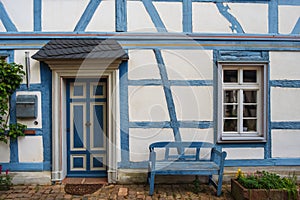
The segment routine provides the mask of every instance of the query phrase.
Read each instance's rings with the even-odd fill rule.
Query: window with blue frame
[[[220,77],[218,87],[218,108],[219,112],[218,119],[218,142],[241,142],[258,141],[265,142],[266,140],[266,84],[266,65],[262,64],[219,64],[219,73]]]

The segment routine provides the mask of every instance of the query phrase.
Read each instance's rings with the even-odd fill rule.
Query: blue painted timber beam
[[[231,27],[230,27],[233,33],[235,31],[238,33],[244,33],[244,31],[242,27],[236,18],[227,11],[230,9],[228,5],[226,6],[225,7],[223,3],[216,3],[216,5],[221,15],[222,15],[227,19],[230,24],[231,22]]]
[[[156,121],[158,122],[153,121],[149,122],[150,121],[136,121],[134,122],[130,122],[129,124],[129,128],[173,128],[174,126],[175,125],[168,121]],[[182,128],[191,128],[202,129],[206,129],[213,128],[213,122],[211,121],[178,121],[177,126],[175,127]]]
[[[121,159],[122,163],[130,162],[129,161],[129,150],[130,152],[129,145],[129,115],[128,94],[128,62],[122,62],[120,65],[119,69],[120,91],[120,133],[121,143]]]
[[[18,32],[17,28],[16,27],[10,18],[2,2],[0,0],[0,19],[2,22],[5,28],[8,32]]]
[[[292,5],[299,6],[300,5],[300,1],[298,0],[278,0],[278,4],[281,5]]]
[[[300,88],[300,80],[270,80],[270,82],[269,82],[271,87],[276,87],[291,88]]]
[[[158,32],[167,32],[167,30],[164,24],[159,15],[159,14],[154,6],[152,1],[150,0],[142,0],[143,4],[144,4],[145,8],[150,16]]]
[[[171,128],[173,129],[173,133],[174,135],[175,141],[179,142],[181,141],[181,137],[179,129],[179,123],[177,119],[174,101],[172,95],[170,82],[168,78],[166,67],[160,50],[156,49],[154,49],[154,51],[158,66],[159,69],[165,95],[168,109],[169,113],[170,121]]]
[[[90,1],[85,10],[83,14],[77,24],[74,30],[75,31],[85,31],[86,28],[93,16],[96,10],[100,4],[101,2],[101,0],[90,0]]]
[[[116,32],[126,32],[127,30],[127,1],[125,0],[115,0],[115,4],[116,20]]]
[[[41,0],[34,0],[34,31],[41,31],[42,29],[41,18],[42,2]]]
[[[183,15],[183,32],[190,32],[190,34],[193,30],[192,29],[192,0],[184,0],[182,1]]]
[[[300,121],[288,121],[286,122],[271,122],[271,129],[285,129],[296,130],[300,129]]]
[[[276,0],[270,0],[269,2],[268,9],[269,17],[268,21],[269,33],[277,34],[278,32],[278,1]]]
[[[292,34],[300,34],[300,18],[298,18],[298,20],[296,24],[291,33]]]

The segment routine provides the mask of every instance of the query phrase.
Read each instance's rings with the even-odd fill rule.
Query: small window
[[[248,65],[220,65],[220,71],[221,77],[219,85],[219,92],[218,107],[220,111],[218,117],[218,142],[232,141],[236,142],[254,140],[265,141],[266,135],[266,114],[265,101],[266,103],[265,91],[266,87],[265,81],[266,67],[264,66]]]

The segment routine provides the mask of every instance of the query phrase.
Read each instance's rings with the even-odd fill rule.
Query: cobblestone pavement
[[[217,200],[232,199],[230,192],[230,185],[223,185],[223,192],[221,196],[217,198],[215,189],[211,186],[205,185],[200,185],[196,193],[194,185],[185,184],[159,185],[155,185],[155,192],[152,197],[148,195],[149,190],[149,186],[145,184],[141,184],[139,185],[106,185],[94,193],[92,194],[80,196],[76,195],[72,195],[65,193],[64,185],[56,185],[46,186],[34,185],[26,186],[20,185],[14,186],[8,191],[0,191],[0,200],[19,199],[30,199],[52,200],[56,199],[85,200],[113,200],[132,199],[149,200],[153,199],[158,200],[175,200],[179,199],[194,200],[202,199],[200,200]]]

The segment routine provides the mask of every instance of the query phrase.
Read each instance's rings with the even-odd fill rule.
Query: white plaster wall
[[[41,93],[39,92],[34,92],[20,91],[16,93],[17,97],[19,95],[37,95],[38,110],[37,111],[37,118],[35,119],[19,119],[18,117],[17,121],[20,123],[27,125],[27,128],[42,128],[42,108]],[[39,123],[36,125],[33,123],[35,122]]]
[[[207,142],[214,143],[214,130],[211,128],[207,129],[191,128],[180,128],[180,132],[182,141],[186,141],[201,142]]]
[[[133,80],[136,79],[161,79],[155,56],[153,50],[129,50],[128,53],[130,58],[128,61],[128,78]]]
[[[193,21],[193,32],[218,33],[232,33],[231,29],[230,28],[230,24],[220,13],[218,9],[214,3],[193,3],[193,11],[192,9],[193,15],[192,17]]]
[[[26,137],[22,137],[18,138],[18,149],[19,161],[22,162],[43,162],[43,141],[42,136],[24,136]]]
[[[262,148],[224,148],[221,150],[227,152],[227,156],[226,159],[260,159],[264,159],[264,149]]]
[[[213,64],[212,51],[208,50],[161,50],[162,54],[167,71],[169,80],[175,80],[213,80]]]
[[[203,121],[213,121],[213,87],[209,86],[172,86],[171,89],[173,96],[178,121],[179,120],[188,121],[188,120]]]
[[[300,144],[299,146],[300,138],[300,134],[299,130],[272,130],[271,136],[272,138],[272,157],[275,158],[299,158],[300,156]]]
[[[10,141],[8,140],[7,144],[3,142],[0,142],[0,163],[6,163],[10,162]]]
[[[157,32],[157,31],[151,19],[144,6],[142,2],[132,1],[128,1],[127,4],[127,29],[128,31],[137,32]]]
[[[246,33],[268,33],[268,4],[260,4],[254,3],[256,4],[246,3],[229,3],[230,10],[229,11],[237,20],[240,24],[245,32]]]
[[[176,2],[153,2],[153,3],[157,10],[168,32],[182,32],[182,3]]]
[[[299,67],[300,63],[299,59],[300,55],[300,52],[270,52],[269,57],[270,55],[270,79],[273,80],[299,80],[300,76],[300,72]]]
[[[295,26],[300,16],[300,6],[280,6],[278,7],[279,23],[279,33],[283,34],[287,34],[291,33]],[[297,34],[299,34],[298,32]]]
[[[167,106],[164,93],[163,88],[162,86],[129,86],[128,92],[129,100],[129,120],[132,121],[164,121],[168,120],[169,122],[169,118]]]
[[[19,64],[23,65],[23,70],[26,72],[25,52],[29,52],[30,64],[30,83],[41,83],[40,70],[40,65],[39,61],[32,59],[31,56],[35,54],[38,51],[36,50],[15,50],[14,58],[14,62]],[[23,80],[23,84],[26,84],[26,75]]]
[[[73,31],[75,27],[83,13],[85,9],[88,4],[89,0],[84,0],[76,1],[76,3],[75,4],[73,0],[63,0],[65,1],[57,0],[44,0],[42,4],[42,30],[45,31]]]
[[[6,10],[12,21],[15,25],[19,32],[20,31],[33,31],[33,0],[25,0],[27,1],[21,0],[1,0]]]
[[[298,88],[283,88],[275,87],[277,88],[272,87],[271,90],[271,121],[300,121],[300,100],[299,102],[300,96],[300,89]]]
[[[1,20],[0,22],[0,32],[6,32],[6,30]]]
[[[154,128],[149,129],[135,128],[131,128],[129,131],[129,135],[130,161],[136,162],[149,160],[149,150],[148,148],[150,144],[155,142],[162,141],[174,141],[174,135],[172,129]],[[162,159],[164,154],[164,151],[158,151],[157,156],[158,159]]]
[[[89,24],[86,29],[86,31],[94,31],[111,32],[115,31],[115,1],[111,0],[104,0],[103,2],[102,0],[99,6],[95,12]]]
[[[207,129],[189,128],[180,128],[180,133],[182,141],[193,142],[207,142],[214,143],[214,130],[211,128]],[[210,156],[210,149],[207,149],[205,148],[200,151],[200,157],[208,159]],[[195,152],[194,148],[193,150],[189,149],[191,150],[187,150],[187,152],[195,153]]]

